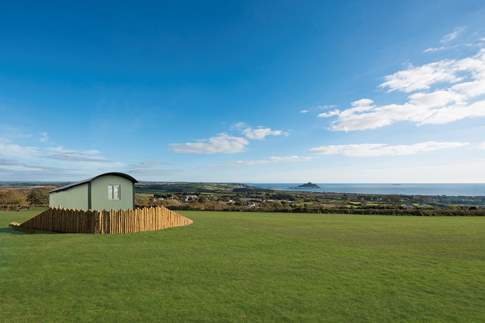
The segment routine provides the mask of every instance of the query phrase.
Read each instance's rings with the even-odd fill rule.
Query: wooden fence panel
[[[51,208],[21,224],[19,227],[24,229],[71,233],[122,234],[145,231],[153,231],[168,228],[189,225],[193,223],[193,221],[183,216],[164,207],[153,207],[131,210],[108,210],[97,211],[91,210],[87,211],[79,210]]]

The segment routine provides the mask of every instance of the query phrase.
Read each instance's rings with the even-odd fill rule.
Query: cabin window
[[[120,185],[118,184],[114,185],[108,185],[108,200],[120,200]]]

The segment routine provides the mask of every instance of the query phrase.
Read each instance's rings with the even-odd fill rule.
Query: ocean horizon
[[[430,195],[437,196],[441,195],[450,196],[485,196],[485,183],[463,183],[457,184],[453,183],[433,184],[421,183],[417,184],[411,183],[357,183],[315,183],[321,188],[297,188],[297,186],[304,183],[247,183],[247,185],[259,188],[277,190],[283,190],[309,192],[348,193],[371,194],[402,195]]]

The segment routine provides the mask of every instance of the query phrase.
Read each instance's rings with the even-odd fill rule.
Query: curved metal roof
[[[81,181],[67,185],[60,187],[50,191],[49,193],[64,191],[77,186],[88,183],[100,177],[108,175],[113,175],[123,177],[129,180],[134,183],[138,182],[135,178],[127,174],[119,172],[108,172],[106,173],[100,174],[94,177]]]

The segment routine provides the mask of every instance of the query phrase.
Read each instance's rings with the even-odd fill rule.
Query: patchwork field
[[[70,321],[130,322],[135,321],[317,321],[349,322],[402,321],[482,321],[485,317],[485,217],[411,217],[249,213],[181,212],[195,221],[191,226],[155,232],[105,236],[84,234],[22,234],[8,229],[8,222],[26,220],[40,210],[23,212],[0,212],[0,321],[65,322]]]

